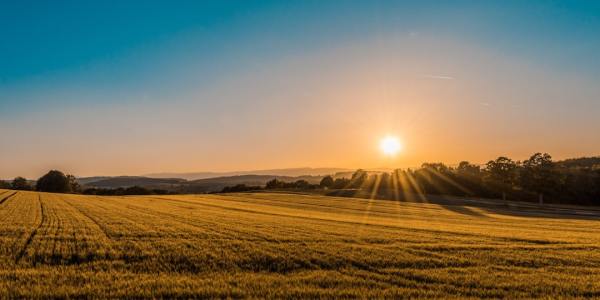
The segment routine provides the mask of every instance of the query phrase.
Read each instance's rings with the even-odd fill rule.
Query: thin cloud
[[[449,80],[454,80],[455,78],[451,76],[443,75],[425,75],[422,77],[432,79]]]

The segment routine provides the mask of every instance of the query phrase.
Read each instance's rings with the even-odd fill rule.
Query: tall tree
[[[80,184],[77,181],[76,177],[73,175],[67,175],[67,178],[69,182],[70,187],[72,192],[76,193],[80,192],[81,188]]]
[[[524,161],[521,169],[520,184],[523,188],[536,192],[539,198],[539,203],[543,205],[544,194],[551,193],[559,182],[559,175],[556,171],[552,158],[548,153],[534,153],[529,159]]]
[[[483,181],[481,167],[478,165],[472,164],[467,161],[461,161],[456,169],[455,176],[458,184],[466,188],[469,196],[483,196],[488,194],[488,193],[483,184]]]
[[[478,176],[481,171],[481,169],[479,165],[475,165],[470,163],[467,161],[461,161],[456,169],[459,174],[467,175],[471,175]]]
[[[334,180],[332,176],[328,175],[324,177],[323,177],[321,181],[320,182],[320,187],[325,188],[330,188],[333,186],[334,182]]]
[[[363,184],[368,178],[368,173],[362,169],[360,169],[353,173],[353,174],[350,180],[350,187],[353,188],[360,188]]]
[[[486,170],[493,182],[499,184],[501,189],[502,193],[503,200],[506,200],[506,194],[507,190],[512,190],[514,185],[516,181],[517,175],[518,164],[511,159],[506,157],[499,157],[495,160],[489,161],[486,165]]]
[[[67,193],[72,192],[72,187],[69,178],[65,174],[60,171],[56,170],[52,170],[37,180],[36,190],[40,191],[47,192],[63,193]]]
[[[267,182],[265,188],[268,189],[273,189],[282,188],[284,182],[281,181],[275,178]]]

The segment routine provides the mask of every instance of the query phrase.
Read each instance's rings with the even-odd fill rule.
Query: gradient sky
[[[220,171],[298,167],[412,167],[426,161],[454,163],[465,159],[479,164],[503,154],[520,160],[537,151],[550,152],[556,159],[600,154],[600,1],[191,1],[0,1],[0,179],[19,175],[36,178],[52,167],[77,175],[133,175],[157,172]],[[390,133],[403,140],[404,151],[395,158],[385,158],[377,149],[378,140]]]

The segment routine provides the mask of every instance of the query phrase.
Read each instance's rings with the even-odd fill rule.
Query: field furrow
[[[7,191],[0,194],[0,205],[1,205],[17,194],[17,192],[9,192]]]
[[[547,211],[528,217],[519,212],[496,208],[379,201],[291,194],[256,194],[107,197],[0,191],[0,199],[9,196],[0,207],[0,297],[173,297],[344,298],[477,297],[506,298],[558,296],[562,297],[600,297],[600,220],[586,218],[542,217]]]

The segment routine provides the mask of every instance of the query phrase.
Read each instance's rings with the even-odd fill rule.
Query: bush
[[[331,188],[334,184],[334,180],[332,176],[328,175],[324,177],[323,177],[321,181],[320,182],[320,187],[325,188]]]
[[[67,176],[63,173],[57,170],[51,170],[45,175],[38,179],[36,187],[37,191],[60,193],[67,193],[72,192],[71,182]]]
[[[25,178],[21,177],[17,177],[12,181],[11,185],[10,185],[12,189],[17,190],[30,190],[33,188],[32,187],[29,182]]]

